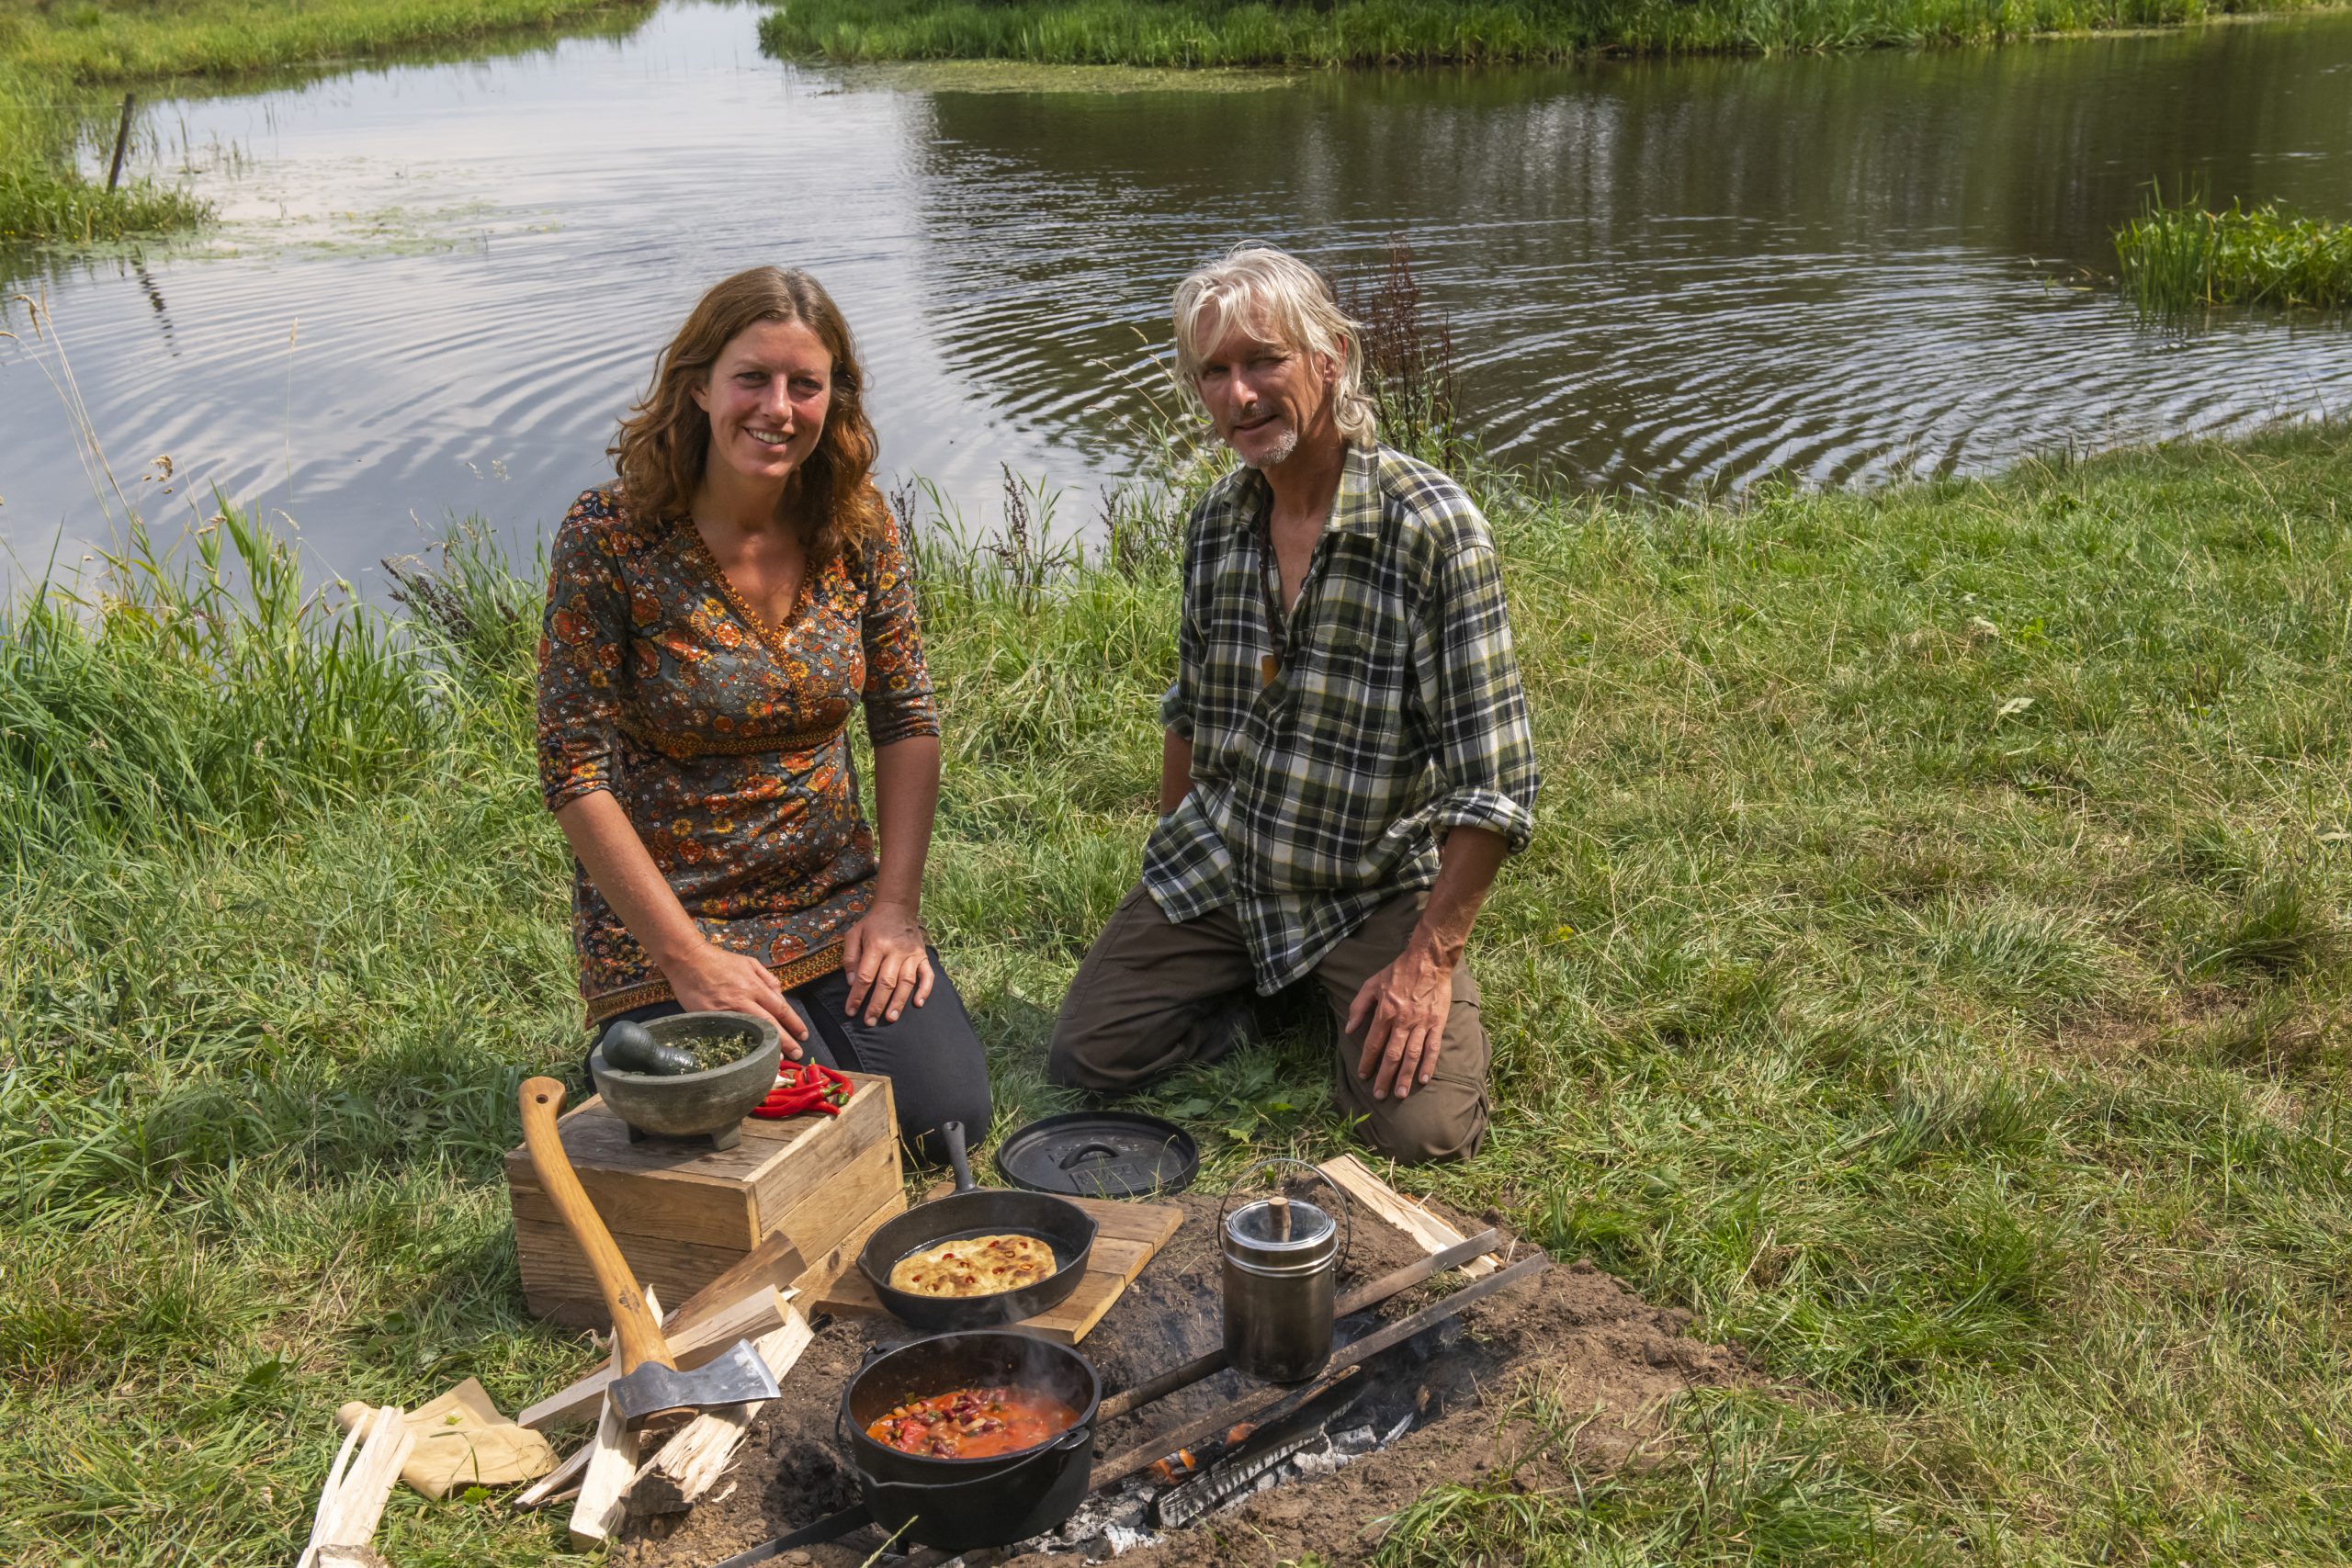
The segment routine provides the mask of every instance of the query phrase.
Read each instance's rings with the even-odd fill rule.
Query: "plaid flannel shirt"
[[[1498,832],[1514,853],[1529,841],[1539,778],[1526,704],[1513,653],[1498,557],[1486,520],[1458,484],[1441,472],[1389,448],[1350,447],[1333,507],[1279,643],[1269,625],[1261,530],[1272,495],[1263,475],[1244,468],[1218,481],[1187,521],[1177,681],[1161,700],[1164,728],[1193,741],[1192,790],[1147,839],[1143,879],[1166,917],[1180,922],[1230,904],[1245,932],[1260,994],[1271,994],[1304,975],[1385,900],[1436,881],[1441,832],[1462,824]],[[1280,646],[1283,659],[1268,682],[1261,663]]]

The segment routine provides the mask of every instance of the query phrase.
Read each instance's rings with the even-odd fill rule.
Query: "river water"
[[[1121,416],[1153,374],[1170,286],[1189,266],[1242,238],[1268,238],[1346,265],[1408,235],[1430,299],[1449,314],[1475,421],[1500,454],[1591,484],[1681,494],[1779,474],[1822,484],[1995,469],[2037,451],[2090,449],[2352,408],[2352,334],[2339,322],[2230,313],[2187,335],[2147,329],[2088,279],[2113,267],[2109,235],[2153,178],[2352,218],[2352,14],[1967,52],[1601,64],[1572,70],[1185,78],[972,68],[840,73],[763,59],[750,6],[673,3],[628,33],[155,106],[153,167],[189,166],[227,222],[199,246],[15,274],[53,313],[51,345],[0,339],[0,535],[23,571],[103,537],[118,512],[62,404],[56,344],[119,484],[163,531],[209,507],[210,487],[295,521],[318,558],[358,579],[472,513],[526,547],[603,469],[602,451],[667,333],[708,281],[755,262],[810,267],[842,302],[868,358],[887,470],[932,477],[981,525],[992,519],[999,464],[1067,488],[1066,525],[1131,461]]]

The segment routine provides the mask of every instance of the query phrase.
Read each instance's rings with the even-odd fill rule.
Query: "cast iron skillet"
[[[1095,1222],[1074,1203],[1052,1195],[1017,1190],[977,1189],[969,1172],[962,1123],[949,1121],[941,1126],[956,1181],[956,1190],[918,1206],[885,1223],[870,1235],[856,1262],[885,1310],[914,1327],[933,1331],[973,1329],[1025,1320],[1069,1298],[1082,1279],[1096,1231]],[[932,1297],[894,1289],[888,1283],[892,1268],[911,1252],[951,1239],[1004,1233],[1025,1234],[1046,1242],[1054,1249],[1057,1271],[1035,1284],[981,1296]]]

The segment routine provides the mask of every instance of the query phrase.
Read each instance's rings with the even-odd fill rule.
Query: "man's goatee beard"
[[[1272,447],[1257,457],[1243,457],[1246,466],[1262,471],[1280,465],[1295,454],[1299,443],[1299,437],[1296,430],[1290,430],[1282,434]]]

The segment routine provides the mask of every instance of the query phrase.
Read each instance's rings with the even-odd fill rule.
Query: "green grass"
[[[2269,203],[2248,209],[2234,200],[2226,211],[2210,211],[2194,198],[2167,201],[2159,191],[2150,194],[2140,215],[2118,231],[2115,241],[2122,291],[2150,317],[2176,316],[2220,305],[2336,309],[2352,306],[2352,225],[2300,216]]]
[[[761,41],[771,53],[840,62],[982,58],[1047,63],[1171,67],[1436,65],[1557,62],[1592,53],[1781,52],[1875,46],[1993,43],[2043,34],[2188,24],[2243,11],[2304,9],[2311,0],[2250,6],[2208,0],[1339,0],[1329,6],[1188,0],[791,0],[762,22]]]
[[[74,152],[86,143],[110,152],[120,91],[198,80],[220,81],[286,68],[333,69],[386,51],[558,28],[606,15],[643,16],[648,0],[0,0],[0,249],[35,243],[82,245],[181,231],[203,222],[210,209],[180,188],[138,177],[112,191],[78,173]]]
[[[1781,1390],[1682,1400],[1645,1466],[1547,1479],[1446,1478],[1396,1525],[1387,1562],[2341,1562],[2352,1551],[2352,1390],[2342,1375],[2352,1242],[2346,897],[2352,891],[2352,431],[2339,425],[2027,468],[2002,479],[1681,508],[1531,495],[1487,478],[1547,778],[1534,845],[1507,868],[1472,944],[1498,1048],[1496,1131],[1472,1165],[1411,1178],[1696,1312],[1698,1332],[1742,1345]],[[344,1398],[415,1402],[474,1374],[511,1410],[592,1359],[589,1345],[524,1316],[499,1170],[519,1078],[576,1057],[561,840],[536,804],[526,669],[534,589],[476,549],[411,599],[433,606],[413,645],[369,611],[300,589],[264,536],[222,525],[219,565],[128,564],[110,594],[20,606],[0,633],[0,1562],[284,1562],[298,1546]],[[922,590],[949,759],[925,911],[990,1043],[1003,1126],[1058,1104],[1041,1075],[1049,1010],[1134,869],[1158,768],[1154,700],[1170,668],[1175,586],[1162,526],[1080,574],[934,552]],[[1256,1152],[1342,1147],[1311,1042],[1279,1046],[1154,1096],[1203,1130],[1216,1173]],[[561,1521],[399,1495],[379,1544],[401,1564],[538,1564],[561,1549]],[[1510,1420],[1557,1438],[1585,1414],[1528,1387]]]

